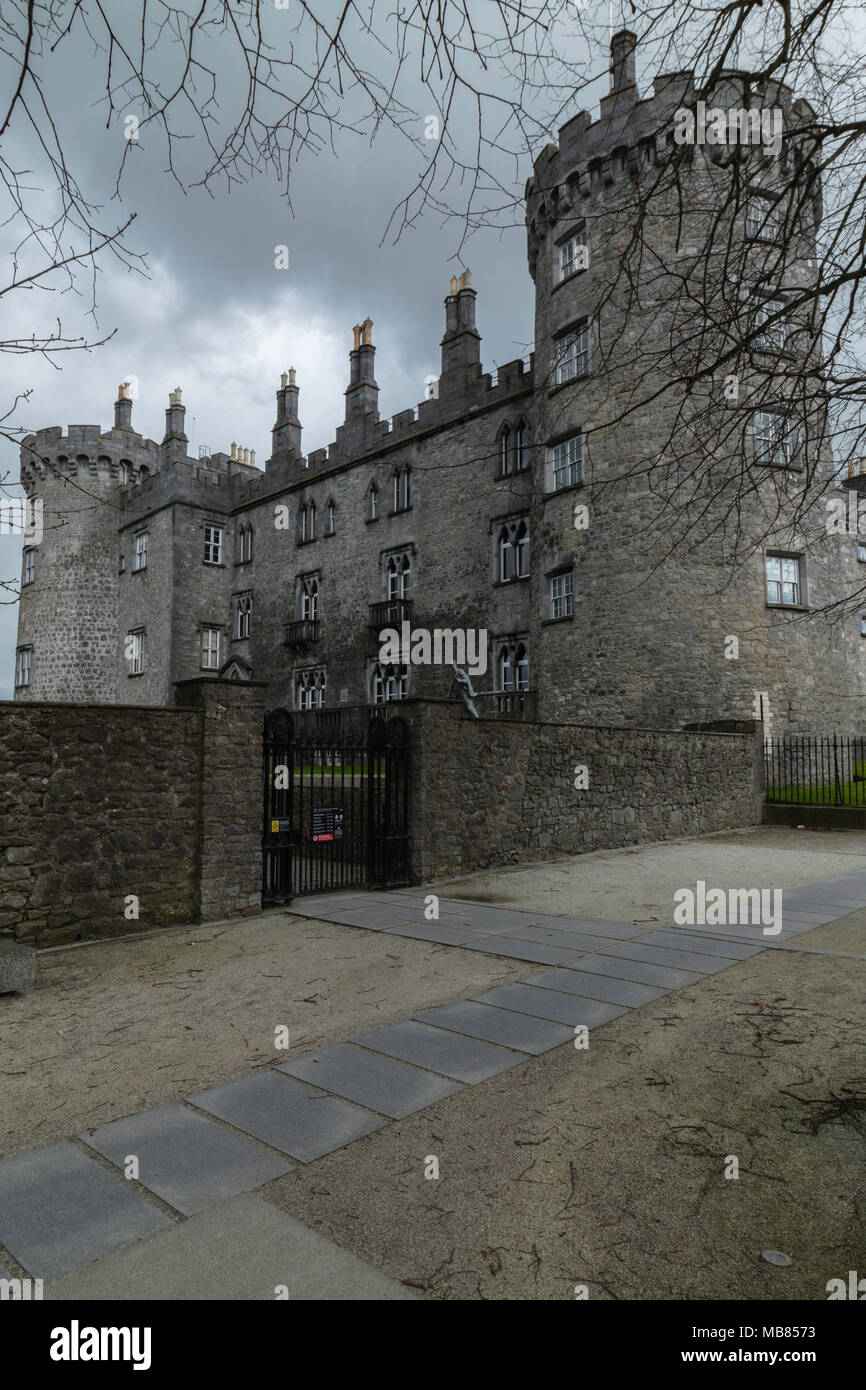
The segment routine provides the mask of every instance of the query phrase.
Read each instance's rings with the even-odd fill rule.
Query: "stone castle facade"
[[[582,111],[538,157],[526,191],[529,267],[536,288],[535,355],[485,373],[470,275],[453,279],[447,296],[440,376],[428,399],[388,420],[380,420],[371,322],[356,327],[343,422],[330,446],[302,454],[299,387],[292,370],[281,377],[270,457],[262,471],[244,449],[190,458],[181,391],[172,391],[161,444],[135,433],[128,390],[121,387],[111,430],[89,425],[42,429],[22,442],[21,478],[29,496],[43,501],[43,540],[24,552],[15,700],[171,705],[176,682],[208,674],[265,682],[268,706],[326,709],[457,694],[451,663],[425,664],[382,658],[382,629],[484,633],[484,672],[473,677],[481,712],[571,723],[674,729],[761,717],[772,733],[856,727],[866,689],[864,631],[859,611],[825,612],[862,582],[866,549],[855,536],[792,523],[782,506],[767,536],[761,489],[747,503],[757,543],[733,565],[721,534],[655,565],[646,544],[664,531],[664,512],[640,462],[663,456],[679,402],[663,395],[624,415],[641,363],[649,382],[680,327],[667,307],[666,277],[682,277],[716,193],[718,169],[705,151],[694,149],[685,212],[660,178],[673,153],[674,114],[695,90],[688,73],[657,77],[650,98],[638,97],[633,36],[624,31],[612,39],[611,89],[595,122]],[[788,487],[836,489],[830,453],[780,455],[758,393],[744,381],[748,412],[739,452],[763,450]],[[617,269],[648,189],[650,214],[640,222],[648,266],[645,299],[625,306]],[[800,242],[789,253],[781,301],[814,273],[814,235],[821,208],[817,191],[807,202]],[[759,159],[749,195],[770,207],[788,177],[791,145]],[[752,267],[769,252],[742,212],[734,230]],[[800,109],[788,90],[775,83],[771,95],[789,121]],[[718,100],[729,106],[744,98],[737,74],[724,79]],[[708,407],[730,421],[727,402],[708,395]],[[796,354],[796,331],[783,351]]]

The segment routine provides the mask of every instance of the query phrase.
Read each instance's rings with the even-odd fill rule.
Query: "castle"
[[[175,682],[205,674],[266,683],[268,706],[302,710],[378,704],[414,697],[457,697],[449,660],[420,664],[382,651],[382,629],[485,634],[475,683],[480,714],[569,723],[679,729],[761,718],[773,734],[852,726],[864,699],[864,615],[845,609],[829,622],[825,611],[861,584],[866,546],[819,524],[824,505],[818,494],[811,530],[793,506],[805,487],[835,490],[834,462],[823,444],[812,459],[787,443],[759,388],[777,356],[797,357],[796,313],[783,338],[767,334],[734,414],[714,383],[698,383],[697,393],[720,422],[742,421],[741,435],[707,463],[730,479],[749,450],[769,480],[745,497],[745,522],[759,539],[732,565],[722,532],[659,565],[648,562],[647,540],[664,532],[665,509],[639,461],[663,457],[679,402],[661,392],[625,414],[641,363],[650,377],[681,327],[669,311],[665,283],[696,272],[692,259],[721,184],[716,150],[690,148],[685,201],[661,178],[674,153],[675,113],[694,99],[692,74],[660,75],[644,100],[635,83],[635,37],[626,30],[612,37],[611,87],[596,121],[580,111],[539,156],[526,189],[529,269],[535,284],[535,353],[485,373],[470,274],[452,279],[446,303],[440,377],[420,406],[380,420],[371,321],[355,327],[343,423],[329,447],[302,454],[299,386],[293,370],[281,376],[270,456],[263,471],[245,448],[190,458],[181,390],[171,392],[160,444],[135,433],[128,387],[121,387],[111,430],[89,425],[42,429],[22,441],[21,482],[43,504],[44,539],[24,552],[14,699],[171,705]],[[745,207],[732,220],[744,264],[761,280],[782,193],[806,170],[791,139],[780,150],[755,150]],[[811,170],[802,224],[766,305],[773,314],[813,275],[821,189]],[[643,299],[625,303],[616,269],[649,189],[641,226],[646,268]],[[722,74],[715,105],[748,107],[742,74]],[[784,114],[786,130],[806,108],[780,83],[762,94]],[[703,315],[727,290],[704,287]],[[784,498],[768,532],[765,507]]]

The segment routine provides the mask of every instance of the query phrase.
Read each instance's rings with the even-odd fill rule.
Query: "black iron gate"
[[[264,764],[263,904],[285,902],[296,896],[364,886],[394,887],[408,883],[408,795],[409,757],[407,727],[404,719],[375,717],[364,726],[344,724],[338,711],[320,713],[317,719],[279,709],[265,715]]]

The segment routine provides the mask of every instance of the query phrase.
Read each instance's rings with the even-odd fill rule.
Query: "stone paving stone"
[[[188,1216],[242,1192],[252,1190],[291,1170],[292,1165],[258,1148],[179,1103],[169,1103],[111,1123],[78,1137],[122,1169],[127,1155],[136,1155],[139,1161],[138,1181],[180,1212]]]
[[[641,942],[622,943],[606,948],[604,953],[628,959],[692,970],[698,973],[712,974],[734,963],[734,958],[700,952],[677,949],[670,949],[646,945]],[[723,943],[719,941],[719,949],[723,949]]]
[[[660,946],[665,948],[682,949],[705,954],[717,954],[721,946],[719,940],[707,935],[698,935],[691,928],[676,928],[669,930],[658,930],[640,938],[642,944]],[[746,959],[758,953],[763,948],[755,945],[730,941],[724,941],[724,951],[735,959]]]
[[[528,1014],[536,1018],[546,1019],[565,1024],[595,1027],[627,1012],[627,1008],[552,990],[520,983],[496,987],[474,997],[474,1002],[491,1004],[504,1009]]]
[[[349,1044],[340,1044],[282,1064],[276,1069],[394,1118],[401,1118],[461,1090],[463,1086],[426,1071]]]
[[[189,1305],[203,1300],[229,1303],[257,1300],[273,1303],[278,1287],[286,1286],[290,1305],[302,1301],[382,1301],[414,1299],[414,1294],[316,1231],[309,1229],[268,1202],[251,1194],[240,1194],[118,1254],[112,1255],[45,1287],[45,1298],[50,1301],[176,1301]],[[110,1317],[112,1324],[126,1316],[121,1312]],[[109,1321],[104,1315],[95,1321]]]
[[[577,994],[585,998],[601,1000],[607,1003],[636,1007],[650,1002],[663,996],[668,990],[617,978],[575,970],[561,968],[538,973],[528,977],[524,983],[563,992]]]
[[[325,1096],[310,1086],[274,1073],[282,1068],[258,1071],[247,1077],[212,1088],[189,1097],[190,1102],[278,1150],[306,1163],[383,1127],[382,1119],[332,1096]]]
[[[511,941],[525,941],[567,949],[573,955],[581,951],[589,952],[606,945],[610,944],[610,938],[593,936],[577,932],[569,932],[543,927],[512,928],[502,933]]]
[[[581,972],[588,972],[660,987],[664,990],[684,988],[704,978],[702,974],[692,971],[622,959],[609,955],[587,955],[579,958],[577,964]]]
[[[58,1277],[172,1224],[171,1219],[136,1192],[120,1174],[114,1175],[65,1140],[0,1161],[0,1241],[32,1276],[45,1279]]]
[[[554,917],[544,918],[543,925],[553,930],[562,930],[570,933],[591,934],[616,940],[629,940],[642,931],[643,927],[604,919],[588,918]]]
[[[536,944],[522,939],[483,937],[471,943],[467,943],[467,949],[475,950],[521,960],[549,964],[560,964],[573,957],[575,953],[573,948],[559,948],[540,943]]]
[[[537,1055],[573,1039],[573,1031],[560,1024],[470,1000],[462,1000],[415,1015],[418,1020],[468,1036],[503,1045],[528,1054]]]
[[[499,1073],[525,1060],[524,1056],[503,1048],[414,1020],[408,1020],[357,1036],[351,1042],[384,1054],[445,1075],[471,1085]]]
[[[478,932],[470,928],[450,926],[442,922],[429,922],[422,925],[407,927],[387,928],[386,934],[460,946],[481,939]]]

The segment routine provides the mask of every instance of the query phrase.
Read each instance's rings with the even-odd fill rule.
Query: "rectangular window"
[[[16,650],[15,688],[29,687],[31,666],[32,647],[21,647]]]
[[[862,544],[858,544],[857,549],[857,560],[860,562],[866,562],[866,545]]]
[[[144,635],[143,631],[129,632],[126,641],[126,654],[129,665],[129,672],[131,676],[142,674],[144,669],[143,658],[143,641]]]
[[[145,569],[147,564],[147,549],[148,533],[144,532],[135,536],[135,545],[133,565],[133,571],[136,572]]]
[[[550,578],[550,615],[552,619],[564,618],[573,614],[573,572]]]
[[[552,490],[557,491],[580,482],[582,478],[582,434],[578,434],[554,446],[551,450]]]
[[[860,628],[861,636],[866,636],[866,615],[861,615],[860,622]]]
[[[783,318],[777,318],[769,327],[764,327],[770,317],[779,313],[784,309],[784,303],[779,300],[768,300],[757,307],[755,318],[755,328],[761,330],[754,340],[754,346],[767,350],[783,350],[786,343],[786,325]]]
[[[23,584],[29,584],[34,582],[35,576],[35,548],[29,547],[24,549],[23,554]]]
[[[760,411],[755,413],[753,420],[753,428],[756,463],[774,466],[789,466],[791,459],[791,439],[788,418],[780,414]]]
[[[203,627],[201,633],[201,669],[206,670],[218,670],[220,665],[221,635],[221,629],[213,627]]]
[[[771,604],[799,606],[802,601],[800,562],[799,558],[779,555],[767,555],[765,561],[767,602]]]
[[[554,275],[554,284],[560,283],[574,273],[588,268],[588,252],[585,229],[581,230],[556,248]]]
[[[781,230],[781,203],[776,200],[760,195],[755,194],[750,196],[746,214],[746,236],[755,239],[778,241]]]
[[[205,534],[204,557],[204,563],[220,564],[222,559],[222,543],[223,537],[222,528],[210,525],[206,525],[204,529]]]
[[[587,373],[589,365],[588,326],[583,324],[580,328],[555,340],[555,358],[554,379],[557,386]]]

